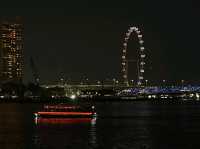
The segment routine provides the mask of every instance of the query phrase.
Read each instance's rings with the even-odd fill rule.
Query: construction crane
[[[35,64],[33,57],[31,57],[30,60],[30,65],[32,72],[34,80],[34,83],[37,85],[39,85],[40,80],[38,70]]]

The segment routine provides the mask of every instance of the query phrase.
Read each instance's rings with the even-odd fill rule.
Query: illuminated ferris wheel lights
[[[122,55],[122,59],[125,59],[127,57],[123,56]]]
[[[142,44],[145,42],[142,40],[140,40],[139,43]]]
[[[127,43],[122,44],[125,46],[127,46]]]
[[[142,80],[145,78],[143,76],[139,76],[139,79]]]
[[[141,34],[140,33],[139,29],[138,31],[136,31],[137,34]]]
[[[131,33],[129,31],[127,34],[126,32],[126,36],[129,37]]]
[[[130,27],[131,30],[135,30],[135,27]]]
[[[136,30],[137,29],[138,31],[138,28],[134,26],[129,28],[132,30]]]
[[[142,38],[142,34],[141,36],[139,33],[138,38]]]
[[[145,58],[146,56],[147,55],[143,54],[142,53],[141,58]]]
[[[133,32],[133,29],[130,28],[129,30],[128,28],[128,32]]]
[[[123,61],[122,65],[125,66],[126,65]]]
[[[145,62],[142,61],[140,64],[141,65],[145,65]]]
[[[144,47],[140,47],[141,50],[144,50]]]
[[[140,30],[136,27],[135,26],[135,31],[139,31]]]
[[[126,53],[126,50],[124,48],[123,53]]]
[[[127,78],[127,75],[123,75],[124,78]]]
[[[140,69],[140,72],[143,73],[144,73],[144,69]]]

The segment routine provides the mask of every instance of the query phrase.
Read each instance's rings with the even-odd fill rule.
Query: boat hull
[[[48,118],[91,118],[96,117],[96,113],[88,112],[39,112],[35,113],[36,118],[37,117]]]

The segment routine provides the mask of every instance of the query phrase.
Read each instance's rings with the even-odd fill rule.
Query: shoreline
[[[72,99],[67,97],[53,98],[42,97],[32,98],[24,98],[26,97],[18,98],[12,98],[0,99],[0,103],[47,103],[51,104],[68,103],[89,103],[107,102],[140,102],[159,103],[200,103],[200,100],[198,100],[194,98],[187,98],[187,99],[179,97],[167,98],[168,99],[156,98],[157,99],[142,98],[128,97],[108,96],[110,97],[100,97],[84,98],[80,98]]]

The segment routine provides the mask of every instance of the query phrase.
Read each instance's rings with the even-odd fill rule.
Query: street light
[[[162,80],[163,82],[163,86],[165,86],[166,80]]]
[[[134,80],[131,80],[131,84],[133,87],[134,84]]]
[[[182,87],[183,85],[185,81],[186,80],[181,80],[181,81]]]
[[[90,79],[86,78],[86,83],[87,87],[89,84],[89,80]]]
[[[147,87],[148,80],[145,80],[146,85]]]
[[[113,90],[115,87],[116,83],[116,79],[114,77],[113,79]]]
[[[102,83],[99,81],[97,81],[97,84],[100,85]]]
[[[116,82],[117,86],[119,83],[119,81],[117,79]]]

